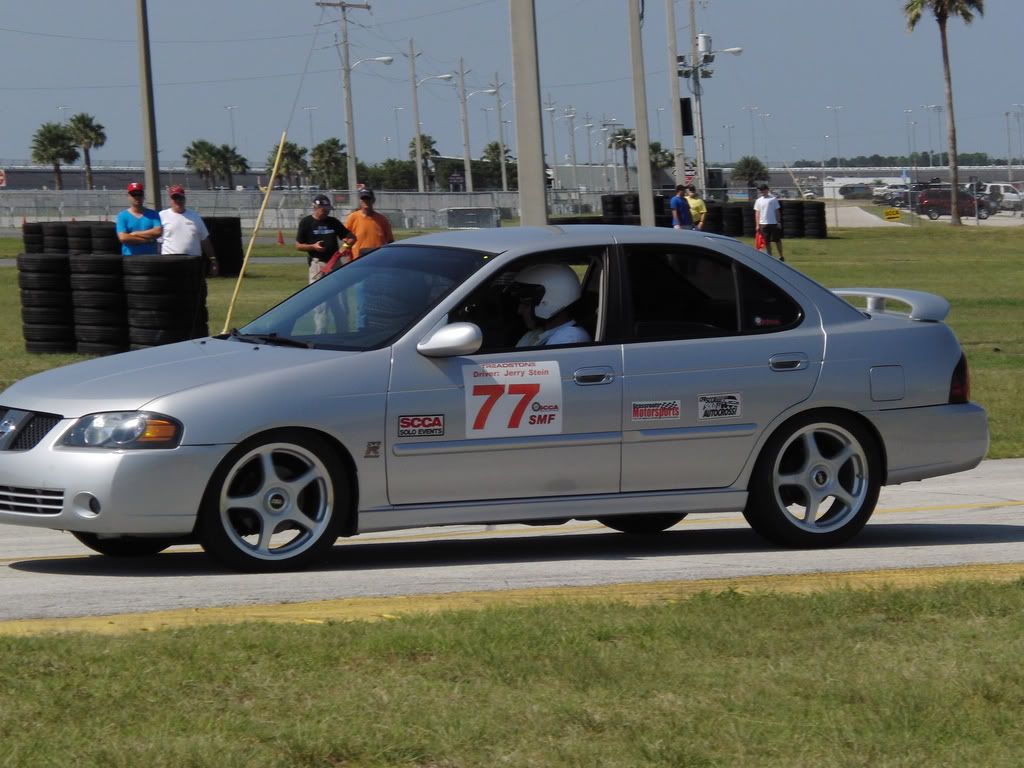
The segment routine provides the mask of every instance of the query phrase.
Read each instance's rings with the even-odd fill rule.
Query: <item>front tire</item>
[[[861,531],[873,512],[880,491],[881,463],[877,441],[865,427],[846,414],[831,412],[804,415],[791,421],[768,440],[755,466],[744,516],[755,531],[776,544],[802,548],[830,547],[843,543]]]
[[[300,569],[325,556],[336,540],[349,510],[348,476],[341,459],[322,437],[300,430],[283,429],[267,433],[242,443],[226,457],[210,480],[200,510],[197,531],[205,552],[237,570],[267,572]]]
[[[930,220],[937,220],[940,216],[939,211],[935,208],[928,208],[926,212],[927,215]]]

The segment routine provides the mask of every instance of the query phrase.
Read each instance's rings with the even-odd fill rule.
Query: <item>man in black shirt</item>
[[[325,194],[317,194],[313,200],[313,212],[302,219],[299,223],[296,238],[296,250],[305,252],[307,256],[309,282],[312,283],[320,277],[322,269],[336,252],[340,252],[342,261],[347,261],[346,256],[356,239],[340,220],[330,215],[332,207],[330,199]]]

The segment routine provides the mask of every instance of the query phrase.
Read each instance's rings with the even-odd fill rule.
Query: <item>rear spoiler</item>
[[[951,306],[946,299],[935,294],[912,290],[880,288],[838,288],[831,291],[839,297],[862,297],[866,299],[866,312],[886,312],[886,300],[893,300],[910,306],[909,319],[931,322],[942,322],[947,316]]]

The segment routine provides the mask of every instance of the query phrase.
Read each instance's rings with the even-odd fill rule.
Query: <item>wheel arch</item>
[[[240,452],[244,452],[249,446],[258,442],[270,435],[284,431],[305,433],[325,442],[341,462],[346,473],[348,481],[347,493],[349,505],[349,511],[339,532],[340,537],[349,537],[355,535],[358,530],[358,509],[359,493],[358,474],[355,462],[350,452],[341,440],[331,433],[306,426],[286,426],[278,425],[248,435],[224,455],[207,481],[207,485],[201,498],[200,505],[205,503],[213,481],[221,466]],[[200,516],[197,509],[196,526],[198,526]]]
[[[810,416],[826,421],[831,417],[839,416],[854,420],[872,437],[878,449],[881,474],[881,485],[886,485],[888,472],[888,459],[885,443],[874,423],[862,414],[854,410],[837,406],[818,406],[797,411],[789,414],[765,431],[745,470],[745,484],[749,487],[755,469],[771,439],[782,430],[790,428],[794,421]]]

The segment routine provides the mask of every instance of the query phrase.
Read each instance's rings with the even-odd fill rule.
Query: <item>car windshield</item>
[[[461,249],[406,245],[391,245],[363,256],[298,292],[228,337],[248,342],[316,348],[364,351],[388,344],[419,320],[432,307],[486,262],[490,254]]]

